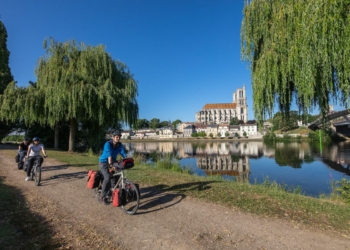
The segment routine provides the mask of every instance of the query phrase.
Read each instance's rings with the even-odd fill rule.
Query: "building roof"
[[[185,127],[183,128],[185,129],[193,129],[193,125],[189,125]]]
[[[225,124],[220,124],[219,127],[229,127],[229,124],[227,123]]]
[[[257,123],[251,124],[245,123],[247,124],[240,124],[240,126],[257,126]]]
[[[236,108],[236,103],[223,103],[219,104],[204,104],[206,105],[202,108],[205,109],[232,109]]]
[[[194,125],[195,127],[196,128],[199,129],[197,128],[206,129],[207,127],[207,125],[203,124],[198,124]]]

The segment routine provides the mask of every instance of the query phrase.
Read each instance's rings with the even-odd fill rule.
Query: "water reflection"
[[[350,142],[344,142],[336,144],[324,145],[321,152],[319,143],[314,144],[305,142],[278,143],[275,145],[270,145],[260,141],[254,141],[208,142],[204,141],[200,142],[163,142],[133,142],[124,144],[131,153],[136,152],[145,154],[149,158],[154,158],[156,154],[170,154],[178,158],[183,166],[190,167],[196,174],[203,175],[208,175],[219,174],[229,179],[233,179],[243,182],[262,182],[268,175],[270,180],[275,180],[279,183],[287,184],[289,186],[301,186],[303,190],[315,195],[322,193],[329,193],[330,189],[329,185],[332,178],[338,180],[344,177],[349,179],[350,173]]]
[[[208,175],[218,175],[235,176],[237,181],[244,182],[249,182],[249,178],[250,170],[249,160],[248,156],[222,155],[196,155],[197,161],[197,166],[203,170]]]

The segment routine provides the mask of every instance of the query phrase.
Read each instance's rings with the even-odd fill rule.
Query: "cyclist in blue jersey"
[[[102,153],[99,159],[99,166],[103,175],[104,179],[103,180],[101,194],[101,202],[106,205],[108,205],[108,203],[105,198],[107,194],[107,192],[110,188],[111,183],[109,169],[110,165],[112,167],[113,162],[115,162],[119,153],[123,158],[127,157],[123,146],[121,142],[120,143],[121,134],[119,131],[115,131],[112,136],[112,139],[108,141],[104,144],[104,148]]]

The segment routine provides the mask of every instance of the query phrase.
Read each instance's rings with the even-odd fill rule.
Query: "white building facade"
[[[248,106],[246,100],[246,92],[244,85],[243,88],[239,88],[233,94],[233,103],[205,104],[202,110],[196,113],[196,122],[203,124],[220,124],[229,123],[232,118],[236,117],[246,123],[248,119]]]
[[[258,133],[258,127],[256,123],[252,124],[241,124],[240,127],[240,133],[242,137],[244,134],[245,131],[247,136],[257,135]]]

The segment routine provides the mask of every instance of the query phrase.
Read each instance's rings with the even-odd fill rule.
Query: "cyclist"
[[[125,159],[126,155],[123,145],[120,141],[121,134],[119,131],[115,131],[112,135],[112,139],[108,141],[104,144],[104,148],[102,153],[99,159],[99,166],[103,175],[104,179],[103,180],[101,194],[101,201],[104,205],[108,205],[108,203],[105,198],[109,189],[110,189],[111,182],[110,177],[109,167],[112,167],[112,163],[117,160],[116,159],[119,154]]]
[[[20,163],[27,152],[29,143],[29,140],[26,136],[23,141],[19,146],[18,153],[20,156],[19,161]]]
[[[32,170],[33,163],[36,157],[41,157],[40,152],[41,150],[45,158],[46,156],[47,158],[46,152],[44,148],[44,145],[40,143],[40,138],[38,137],[34,137],[33,140],[33,144],[29,145],[26,158],[27,158],[28,162],[27,172],[27,176],[25,180],[26,181],[30,180],[31,168]],[[43,160],[44,159],[41,159],[41,164]]]

